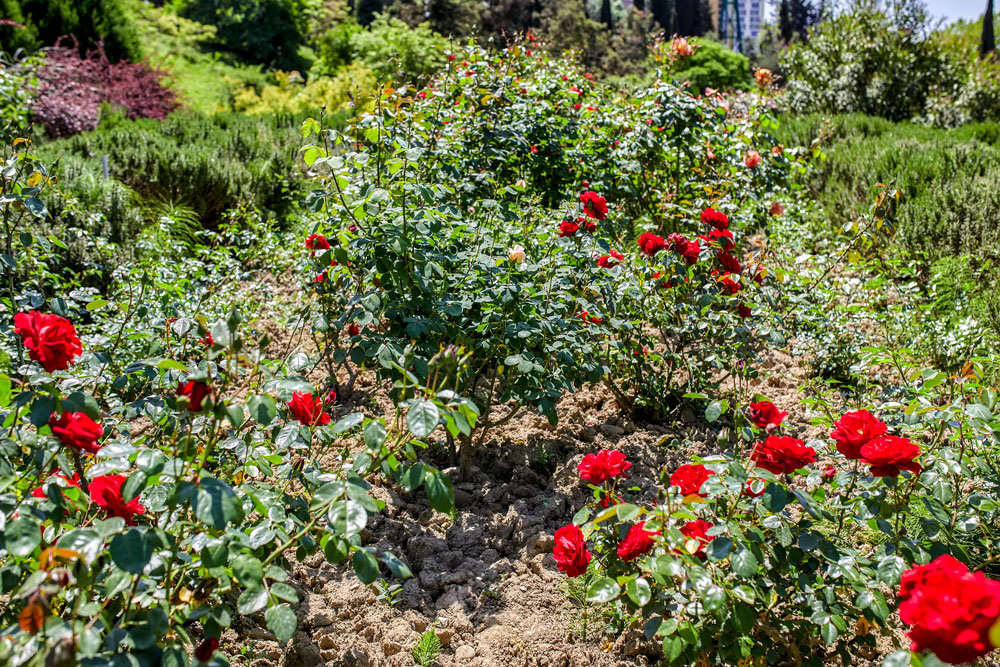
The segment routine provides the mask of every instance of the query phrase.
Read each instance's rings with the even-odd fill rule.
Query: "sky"
[[[986,0],[925,0],[930,14],[936,17],[943,17],[950,21],[957,19],[964,19],[968,20],[977,19],[981,16],[986,6]]]

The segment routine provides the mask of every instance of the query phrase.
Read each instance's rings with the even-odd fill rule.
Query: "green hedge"
[[[876,183],[893,182],[905,197],[900,209],[898,242],[933,258],[966,253],[979,258],[1000,258],[1000,123],[971,124],[951,131],[859,115],[813,116],[783,117],[777,135],[785,145],[807,145],[823,130],[825,138],[821,146],[826,161],[816,161],[808,185],[835,224],[847,221],[866,211],[873,200]]]

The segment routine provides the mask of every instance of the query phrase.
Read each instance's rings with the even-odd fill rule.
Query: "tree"
[[[383,5],[382,0],[357,0],[355,5],[356,17],[357,22],[363,26],[367,26],[373,21],[376,14],[382,11]]]
[[[602,0],[600,12],[600,20],[609,30],[613,30],[614,27],[612,17],[611,0]]]
[[[794,27],[792,23],[791,13],[789,0],[781,0],[779,8],[778,23],[779,31],[782,41],[786,44],[790,43],[794,37]]]
[[[789,0],[789,9],[791,20],[792,31],[797,34],[802,41],[808,41],[808,32],[810,28],[818,23],[820,18],[820,13],[816,7],[808,0]]]
[[[676,6],[673,0],[649,0],[649,6],[655,19],[663,29],[667,35],[674,34],[677,30],[677,15]]]
[[[60,36],[71,35],[77,40],[81,54],[94,47],[99,41],[103,41],[105,53],[113,63],[122,60],[137,60],[142,57],[142,51],[131,4],[125,0],[3,0],[0,4],[0,18],[11,20],[25,27],[3,26],[0,30],[0,41],[5,49],[23,47],[28,49],[52,45]]]
[[[990,54],[995,53],[995,43],[993,19],[993,0],[988,0],[986,10],[983,19],[983,23],[980,50],[980,58],[985,58]]]

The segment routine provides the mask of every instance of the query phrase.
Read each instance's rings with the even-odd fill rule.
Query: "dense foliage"
[[[111,61],[136,60],[141,57],[141,47],[135,24],[133,3],[128,0],[3,0],[0,4],[0,18],[10,23],[0,24],[0,50],[12,53],[19,49],[32,50],[53,44],[61,37],[71,35],[77,40],[80,55],[100,45]]]

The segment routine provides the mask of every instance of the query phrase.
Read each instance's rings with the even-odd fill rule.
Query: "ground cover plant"
[[[555,25],[578,28],[577,4],[546,14],[545,39],[530,31],[459,44],[406,25],[414,9],[358,3],[353,21],[337,3],[185,1],[170,9],[142,7],[143,20],[187,43],[184,65],[208,73],[206,52],[227,49],[226,73],[251,56],[265,67],[317,56],[305,46],[324,34],[315,69],[232,81],[232,105],[250,113],[177,111],[137,119],[105,107],[96,128],[59,139],[30,127],[26,107],[38,104],[35,60],[3,71],[0,194],[0,663],[13,665],[618,664],[654,665],[994,664],[1000,644],[1000,406],[988,256],[969,243],[938,242],[956,223],[953,215],[934,228],[914,223],[916,180],[866,181],[861,156],[878,167],[904,139],[988,152],[993,144],[988,124],[944,132],[854,116],[834,122],[787,117],[781,73],[740,71],[742,60],[704,40],[666,39],[644,56],[645,82],[601,81],[592,54],[561,55]],[[644,14],[600,6],[601,39],[622,39]],[[863,129],[850,160],[827,145]],[[373,63],[396,44],[408,45],[398,61]],[[425,10],[434,28],[449,23],[433,2]],[[173,10],[203,21],[168,23]],[[916,253],[908,240],[934,238]]]

